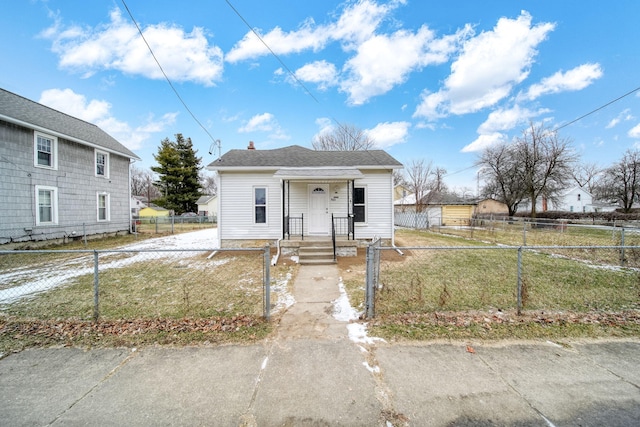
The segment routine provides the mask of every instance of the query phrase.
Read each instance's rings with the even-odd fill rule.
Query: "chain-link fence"
[[[496,312],[532,310],[589,312],[594,310],[611,311],[640,310],[640,262],[638,258],[640,247],[636,246],[487,246],[461,246],[457,243],[450,246],[414,247],[395,248],[372,245],[368,248],[366,298],[367,316],[410,313],[453,312]]]
[[[396,213],[396,225],[400,227],[431,231],[480,241],[493,244],[518,245],[530,246],[534,245],[547,246],[635,246],[640,245],[640,224],[630,221],[624,222],[585,220],[585,221],[554,219],[536,219],[517,217],[492,217],[480,218],[436,217],[430,218],[426,212],[418,213],[406,212],[401,214]],[[442,226],[442,224],[459,224],[455,226]]]
[[[229,249],[131,250],[94,250],[0,251],[0,314],[22,318],[47,319],[94,319],[174,318],[248,315],[270,317],[270,248]]]
[[[211,228],[217,226],[217,216],[157,216],[155,217],[145,217],[133,218],[131,222],[131,231],[135,233],[152,234],[164,234]]]

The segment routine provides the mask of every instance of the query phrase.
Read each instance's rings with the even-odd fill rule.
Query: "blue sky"
[[[529,121],[544,123],[551,128],[561,126],[640,86],[640,49],[637,25],[640,3],[634,0],[605,2],[600,0],[469,1],[367,0],[354,1],[244,0],[124,0],[169,79],[201,126],[181,103],[157,67],[121,0],[27,0],[5,2],[0,17],[0,36],[5,60],[0,68],[0,87],[96,124],[138,154],[143,168],[152,167],[160,141],[179,132],[192,139],[205,166],[218,156],[208,154],[214,138],[221,140],[222,152],[245,147],[251,139],[259,150],[296,144],[309,147],[316,136],[343,122],[364,129],[377,145],[405,164],[423,159],[447,170],[445,182],[456,190],[476,189],[477,172],[473,165],[482,149],[521,134]],[[640,142],[640,90],[559,131],[561,137],[570,138],[582,162],[608,166]],[[244,21],[258,32],[279,60],[265,48]]]

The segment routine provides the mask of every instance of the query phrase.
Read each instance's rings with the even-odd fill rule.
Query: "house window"
[[[107,178],[109,177],[109,154],[105,152],[95,150],[95,170],[96,176]]]
[[[266,188],[261,187],[259,188],[254,188],[254,222],[257,224],[266,224],[266,217],[267,195]]]
[[[354,221],[357,223],[362,223],[366,222],[366,196],[365,187],[354,187],[353,192],[353,207]]]
[[[105,193],[97,193],[97,221],[110,221],[110,207],[109,198],[110,200],[109,194]]]
[[[57,224],[58,220],[57,203],[57,188],[53,187],[39,186],[35,186],[35,192],[36,204],[37,208],[36,215],[36,225],[48,225]]]
[[[44,168],[57,169],[57,138],[36,132],[34,135],[34,166]]]

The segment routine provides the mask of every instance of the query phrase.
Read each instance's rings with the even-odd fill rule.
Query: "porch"
[[[350,257],[357,256],[358,240],[349,239],[345,236],[338,236],[334,241],[331,237],[323,236],[305,236],[304,239],[300,236],[294,237],[292,235],[290,239],[285,239],[280,241],[280,251],[283,256],[298,256],[300,264],[330,264],[336,262],[337,257]]]

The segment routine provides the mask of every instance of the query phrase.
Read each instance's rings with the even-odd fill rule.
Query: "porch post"
[[[282,239],[286,238],[285,237],[286,226],[285,221],[286,221],[285,202],[285,198],[286,194],[285,193],[285,184],[284,179],[281,184],[282,185],[281,189],[282,193]]]

